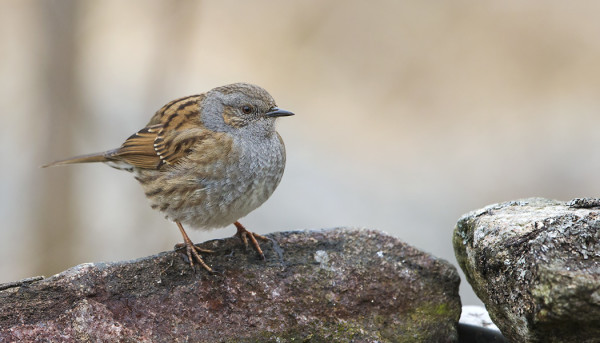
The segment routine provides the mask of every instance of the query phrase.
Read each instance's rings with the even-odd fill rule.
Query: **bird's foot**
[[[237,221],[234,224],[237,229],[235,236],[240,238],[244,244],[247,249],[248,245],[248,236],[255,250],[256,250],[262,260],[266,260],[264,254],[258,243],[257,238],[266,241],[270,240],[267,237],[248,231],[242,224]]]
[[[186,252],[191,268],[194,269],[194,260],[196,261],[205,269],[210,273],[213,274],[215,273],[203,260],[199,253],[213,253],[213,251],[211,250],[201,248],[193,244],[183,228],[180,222],[176,221],[184,240],[184,243],[180,243],[175,245],[175,249],[178,250],[185,248]]]

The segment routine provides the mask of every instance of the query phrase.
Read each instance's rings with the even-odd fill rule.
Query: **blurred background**
[[[451,241],[453,227],[461,214],[493,203],[535,196],[559,199],[600,195],[600,20],[600,3],[552,1],[454,1],[450,2],[341,0],[335,1],[74,1],[4,0],[0,2],[0,147],[3,160],[0,175],[0,283],[37,275],[48,276],[83,262],[126,260],[170,250],[181,238],[176,226],[149,208],[141,188],[131,175],[99,164],[39,169],[42,164],[72,155],[102,151],[119,146],[125,138],[144,126],[156,110],[172,99],[205,91],[229,83],[243,81],[261,85],[273,95],[279,106],[298,115],[279,120],[279,131],[287,145],[288,165],[280,186],[267,203],[241,221],[257,233],[347,226],[380,229],[410,244],[456,264]],[[195,242],[234,235],[234,227],[206,232],[187,230]],[[480,304],[463,277],[461,292],[463,304]]]

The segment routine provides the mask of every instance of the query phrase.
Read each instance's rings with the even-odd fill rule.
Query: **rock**
[[[444,260],[435,258],[396,239],[376,231],[344,229],[319,231],[283,232],[269,235],[271,241],[262,244],[267,261],[260,260],[252,250],[244,251],[238,238],[204,242],[201,246],[216,252],[205,256],[205,261],[221,273],[212,276],[200,268],[194,273],[178,252],[167,252],[133,261],[83,264],[41,281],[28,281],[0,291],[0,342],[29,341],[220,342],[400,342],[457,342],[457,323],[460,313],[460,300],[458,296],[459,277],[454,267]]]
[[[485,304],[493,321],[510,342],[600,342],[600,206],[600,202],[590,199],[580,199],[567,203],[537,198],[508,202],[489,206],[469,213],[460,218],[454,232],[453,240],[456,257],[474,291]]]

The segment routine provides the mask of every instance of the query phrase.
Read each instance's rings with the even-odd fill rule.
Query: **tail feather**
[[[55,161],[51,163],[42,166],[42,168],[63,165],[81,163],[102,162],[106,162],[111,161],[110,157],[114,151],[107,151],[105,152],[95,153],[77,156],[61,160]]]

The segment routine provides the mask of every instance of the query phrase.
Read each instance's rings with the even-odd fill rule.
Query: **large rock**
[[[110,263],[83,264],[44,280],[11,285],[0,293],[0,342],[37,341],[216,342],[323,342],[457,342],[456,326],[461,311],[458,293],[459,278],[453,266],[379,232],[363,230],[335,229],[322,231],[284,232],[268,235],[273,241],[262,244],[267,261],[258,260],[254,251],[244,251],[238,239],[214,240],[200,246],[217,251],[205,257],[206,262],[222,273],[211,276],[202,269],[194,273],[178,252],[168,252],[133,261]]]
[[[492,205],[465,215],[459,220],[455,230],[453,240],[456,257],[469,282],[488,310],[492,319],[511,342],[600,342],[600,206],[600,201],[592,199],[580,199],[569,203],[535,198]]]

